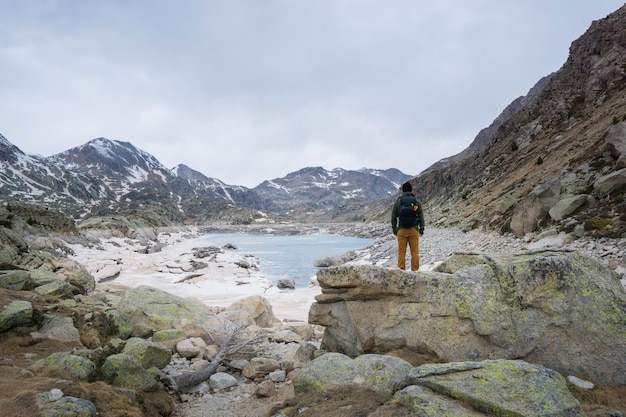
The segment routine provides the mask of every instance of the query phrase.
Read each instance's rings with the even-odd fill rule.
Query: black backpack
[[[417,227],[418,219],[418,210],[419,206],[416,197],[413,195],[402,195],[399,199],[398,215],[399,221],[399,227],[404,228]]]

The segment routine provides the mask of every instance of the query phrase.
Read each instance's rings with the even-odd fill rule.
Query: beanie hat
[[[402,186],[402,192],[411,192],[412,190],[412,184],[411,186],[410,182],[405,182]]]

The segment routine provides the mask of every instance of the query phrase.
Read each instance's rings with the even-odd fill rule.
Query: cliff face
[[[552,225],[564,228],[580,225],[599,234],[621,236],[626,230],[621,214],[626,212],[625,191],[624,151],[626,110],[626,5],[604,19],[593,22],[585,34],[571,44],[569,57],[560,70],[540,81],[526,98],[517,99],[488,130],[478,136],[467,150],[444,163],[436,164],[412,180],[429,212],[429,223],[503,231],[511,231],[511,220],[516,211],[518,203],[537,187],[555,179],[559,181],[558,200],[585,194],[589,198],[568,217],[557,221],[544,213],[542,217],[531,220],[537,224],[516,234]],[[600,184],[610,175],[615,176],[608,192],[598,190]]]

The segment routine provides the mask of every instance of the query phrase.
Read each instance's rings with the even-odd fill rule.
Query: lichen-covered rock
[[[170,361],[172,356],[171,351],[152,342],[141,338],[130,338],[126,343],[122,353],[131,355],[137,358],[145,370],[154,367],[162,370]]]
[[[54,272],[42,269],[36,269],[29,271],[30,279],[30,285],[33,289],[53,282],[62,281],[62,279],[56,274]]]
[[[62,298],[72,298],[73,296],[72,288],[70,284],[59,279],[37,287],[33,290],[42,295],[51,295],[56,296]]]
[[[20,255],[28,251],[28,244],[20,233],[5,227],[0,227],[0,262],[5,265],[15,265],[19,259]],[[0,209],[0,221],[6,221],[6,211]],[[12,216],[9,213],[8,216]],[[11,223],[10,220],[7,222]]]
[[[54,352],[45,359],[36,365],[36,369],[40,367],[51,371],[57,374],[60,374],[83,380],[91,380],[93,377],[96,370],[96,365],[89,359],[79,356],[63,352]]]
[[[399,358],[391,356],[367,354],[354,359],[339,353],[327,353],[307,363],[301,368],[294,371],[294,389],[296,393],[309,392],[319,392],[330,389],[352,387],[366,388],[387,395],[392,395],[405,385],[407,377],[412,368],[409,363]]]
[[[412,406],[413,411],[421,415],[443,416],[447,414],[422,413],[434,404],[423,397],[440,400],[442,394],[449,399],[445,402],[454,404],[455,408],[463,403],[468,404],[475,409],[501,416],[572,417],[585,416],[579,403],[568,390],[565,379],[556,372],[541,366],[517,360],[488,361],[425,365],[411,369],[406,383],[430,388],[439,395],[426,395],[422,390],[398,392],[396,396]]]
[[[18,270],[8,270],[4,271],[0,271],[0,287],[1,287],[15,291],[20,291],[25,289],[29,289],[30,281],[30,274],[28,271]]]
[[[11,329],[18,326],[31,324],[33,317],[33,307],[31,303],[27,301],[12,301],[0,314],[0,333]]]
[[[44,325],[36,332],[32,332],[31,336],[35,342],[40,342],[44,340],[54,340],[63,342],[80,344],[80,334],[78,330],[75,326],[71,317],[65,317],[48,314],[44,316]]]
[[[308,313],[310,323],[326,326],[321,346],[326,350],[343,353],[353,357],[366,353],[382,353],[404,349],[433,357],[433,361],[448,362],[494,359],[523,359],[531,363],[537,363],[567,375],[574,375],[603,385],[622,385],[626,383],[626,294],[615,274],[607,267],[579,253],[563,251],[546,251],[514,255],[455,254],[433,272],[411,273],[374,267],[340,267],[321,270],[317,275],[322,291]]]
[[[160,346],[172,351],[178,342],[185,339],[185,334],[182,330],[178,329],[169,329],[165,330],[161,330],[154,333],[152,337],[152,341]]]
[[[36,402],[42,417],[63,417],[67,416],[78,417],[95,417],[97,414],[97,409],[93,403],[85,399],[66,396],[52,402],[49,397],[49,393],[45,392],[35,395]]]
[[[125,388],[137,389],[148,392],[155,391],[159,388],[159,383],[153,375],[142,367],[140,362],[134,356],[126,354],[115,354],[107,357],[101,369],[103,376],[109,380],[114,385]]]
[[[75,290],[75,293],[86,294],[90,294],[95,290],[96,286],[95,278],[83,267],[80,267],[68,273],[65,279]]]
[[[188,336],[204,336],[212,330],[220,327],[223,321],[214,314],[210,312],[206,305],[198,300],[180,297],[152,287],[140,286],[127,292],[118,305],[117,311],[122,319],[132,323],[132,336],[149,337],[156,331],[177,328],[183,330]]]
[[[490,415],[479,411],[475,410],[460,400],[455,399],[431,390],[430,388],[416,385],[411,385],[395,393],[394,397],[408,406],[417,415],[421,417],[487,417]]]
[[[130,317],[123,315],[117,310],[108,310],[105,314],[108,325],[111,327],[112,332],[116,334],[120,339],[128,339],[133,333],[134,329],[136,333],[140,333],[134,327]],[[150,333],[149,331],[145,333]]]

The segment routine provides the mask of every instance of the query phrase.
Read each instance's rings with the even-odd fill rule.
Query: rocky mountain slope
[[[328,171],[322,168],[306,168],[282,178],[267,181],[252,189],[240,186],[228,185],[217,179],[211,178],[184,165],[180,165],[171,170],[165,167],[153,156],[137,148],[130,143],[99,138],[50,157],[26,155],[0,134],[0,200],[7,203],[18,202],[53,208],[76,218],[124,213],[151,213],[152,218],[161,216],[164,222],[197,223],[213,222],[222,220],[244,223],[273,215],[278,216],[289,212],[296,213],[326,212],[347,201],[369,201],[392,195],[409,176],[397,170],[378,171],[369,169],[354,171],[339,169]]]
[[[526,96],[515,100],[489,128],[481,132],[464,152],[434,165],[412,180],[422,199],[430,223],[459,226],[468,229],[477,227],[504,232],[512,231],[519,236],[549,226],[568,232],[578,227],[599,235],[619,237],[626,231],[626,162],[626,5],[605,18],[594,22],[583,35],[572,43],[568,59],[558,71],[541,80]],[[562,205],[576,201],[554,217],[549,212],[556,204],[565,201]]]
[[[273,200],[278,206],[290,211],[312,211],[334,207],[343,202],[352,200],[361,201],[371,201],[390,196],[396,193],[402,183],[408,179],[407,175],[396,169],[391,169],[380,171],[368,169],[353,171],[338,168],[328,171],[321,167],[309,167],[289,174],[285,177],[263,182],[253,189],[261,196]]]

